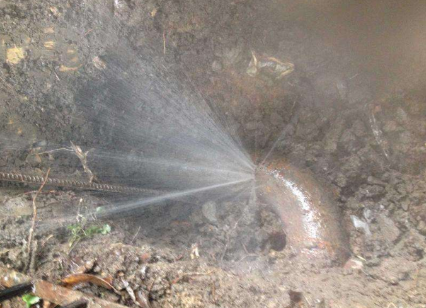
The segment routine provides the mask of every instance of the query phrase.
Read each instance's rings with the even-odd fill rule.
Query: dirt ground
[[[280,224],[269,208],[256,205],[245,195],[215,200],[196,199],[164,202],[134,215],[84,221],[83,214],[105,204],[126,200],[124,196],[46,187],[40,194],[35,193],[39,187],[0,182],[0,266],[12,268],[55,283],[71,274],[88,273],[110,279],[117,292],[86,284],[78,286],[79,290],[132,307],[376,307],[399,308],[426,307],[426,110],[424,81],[426,64],[423,29],[426,6],[416,1],[343,1],[333,0],[311,1],[226,1],[102,0],[82,1],[72,0],[14,1],[2,0],[0,4],[0,170],[45,175],[49,167],[52,176],[80,178],[85,176],[79,159],[71,154],[38,155],[37,149],[72,141],[84,148],[99,147],[111,149],[115,146],[131,151],[132,145],[116,132],[113,124],[92,120],[103,116],[102,110],[88,108],[93,101],[105,100],[113,107],[115,103],[100,74],[112,50],[125,44],[139,57],[167,68],[168,72],[192,81],[190,87],[205,99],[230,134],[240,138],[245,148],[258,159],[275,145],[275,153],[302,169],[308,169],[334,192],[336,201],[343,211],[342,219],[350,238],[351,260],[343,266],[327,266],[300,259],[275,236]],[[127,178],[143,173],[136,166],[106,166],[105,162],[89,161],[101,181],[136,185]],[[33,199],[37,195],[38,218],[33,257],[27,251],[29,229],[31,225]],[[26,307],[20,298],[7,303],[2,307]],[[102,89],[88,96],[93,84]],[[267,63],[273,69],[262,69],[259,63]]]

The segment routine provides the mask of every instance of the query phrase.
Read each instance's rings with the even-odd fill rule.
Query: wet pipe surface
[[[268,163],[257,168],[256,173],[256,184],[258,197],[261,202],[271,205],[283,223],[283,230],[286,235],[286,245],[297,252],[298,257],[308,258],[314,262],[322,262],[326,264],[343,265],[351,255],[348,237],[342,223],[342,214],[330,191],[314,179],[313,175],[306,171],[302,171],[280,159],[274,159]]]

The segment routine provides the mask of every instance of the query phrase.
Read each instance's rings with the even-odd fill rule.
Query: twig
[[[59,148],[57,149],[52,150],[36,153],[39,155],[52,153],[58,151],[64,150],[67,151],[74,152],[74,150],[69,148]]]
[[[216,303],[216,296],[215,287],[215,283],[213,282],[211,286],[211,292],[213,303]]]
[[[29,274],[33,274],[35,270],[35,265],[37,252],[38,246],[38,241],[36,240],[35,239],[32,243],[29,265],[28,270]]]
[[[90,29],[83,34],[83,37],[87,36],[87,35],[93,31],[95,29],[91,28],[93,29]]]
[[[166,39],[165,30],[163,30],[163,53],[165,56],[166,52]]]
[[[79,159],[80,159],[81,164],[83,165],[83,169],[85,173],[89,176],[89,182],[92,183],[93,181],[97,182],[97,179],[93,172],[89,169],[88,165],[87,158],[88,155],[91,150],[89,150],[85,152],[83,152],[81,148],[73,143],[72,141],[71,143],[71,148]]]
[[[31,267],[31,263],[34,259],[33,258],[33,254],[35,254],[35,250],[31,249],[37,245],[33,246],[33,236],[35,229],[36,222],[37,216],[37,210],[36,201],[37,197],[40,193],[47,182],[50,171],[50,167],[47,172],[44,180],[33,199],[32,204],[33,209],[33,213],[32,224],[29,232],[28,243],[28,251],[29,261],[28,266]]]
[[[134,235],[131,241],[130,242],[131,245],[136,238],[139,233],[139,232],[141,228],[141,227],[140,225],[137,231]]]

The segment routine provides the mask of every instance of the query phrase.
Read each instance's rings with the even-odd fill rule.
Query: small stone
[[[393,242],[397,241],[400,235],[400,231],[392,219],[389,218],[382,214],[380,214],[376,219],[382,233],[385,239],[393,243]]]
[[[98,273],[101,272],[101,269],[99,265],[95,265],[92,270],[94,273]]]
[[[402,208],[404,211],[408,211],[409,207],[409,201],[405,200],[407,201],[403,201],[401,204]]]
[[[223,67],[221,63],[219,62],[221,61],[216,60],[214,61],[213,61],[212,65],[212,69],[214,72],[218,72],[221,71]]]
[[[346,186],[347,184],[347,179],[342,173],[338,173],[336,177],[335,182],[337,186],[342,188]]]
[[[419,231],[422,235],[426,235],[426,223],[422,220],[421,220],[418,225],[417,227]]]
[[[94,267],[95,262],[93,259],[91,260],[86,261],[84,265],[86,272],[91,271]]]
[[[213,224],[217,224],[217,206],[215,202],[211,201],[204,203],[202,207],[202,212],[204,217],[207,221],[208,223]]]
[[[99,56],[95,56],[97,57],[94,57],[92,61],[94,66],[98,69],[100,70],[104,70],[106,68],[106,64]]]
[[[369,176],[367,179],[367,183],[375,185],[380,185],[385,186],[386,184],[386,183],[372,176]]]
[[[398,107],[396,111],[396,118],[398,122],[402,124],[403,123],[407,122],[408,120],[408,116],[406,112],[400,107]]]
[[[249,122],[245,124],[245,128],[250,131],[251,130],[256,130],[258,127],[258,122],[254,121],[250,122]]]
[[[32,153],[28,155],[26,159],[26,163],[30,164],[33,167],[38,167],[41,163],[42,161],[40,156],[36,153]]]

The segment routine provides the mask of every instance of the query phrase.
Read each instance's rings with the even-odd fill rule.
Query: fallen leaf
[[[11,48],[7,49],[7,53],[6,58],[7,62],[11,64],[17,64],[25,57],[24,53],[24,49],[21,47],[13,47],[15,48]]]
[[[75,71],[79,69],[79,67],[69,67],[62,65],[61,65],[59,69],[60,72],[70,72]]]
[[[53,41],[46,41],[45,43],[44,41],[44,46],[46,49],[50,49],[50,50],[54,49],[55,45],[55,42]]]
[[[62,284],[66,287],[70,288],[76,285],[83,283],[91,283],[95,285],[100,286],[109,290],[113,290],[114,292],[118,292],[112,285],[110,282],[103,278],[98,277],[90,274],[74,274],[66,277],[62,279]]]

